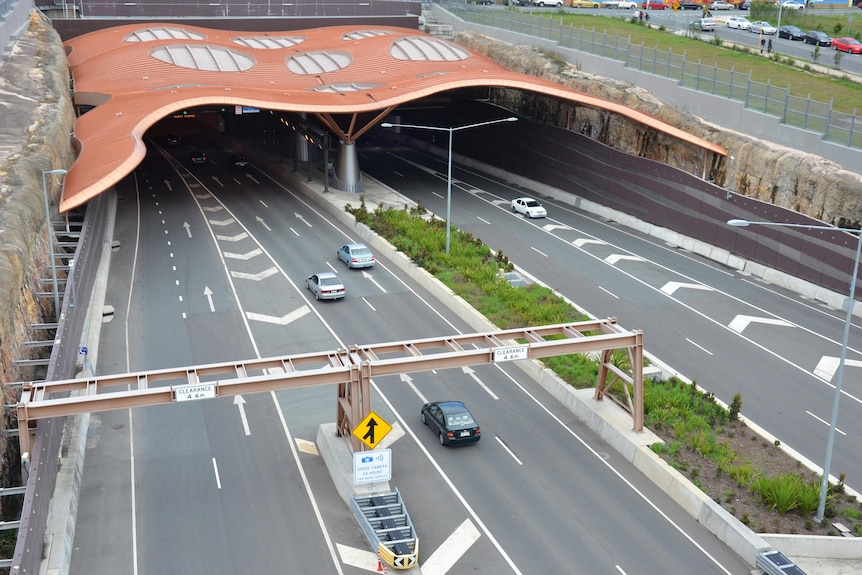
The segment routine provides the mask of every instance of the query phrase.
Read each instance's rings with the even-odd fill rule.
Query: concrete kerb
[[[756,534],[652,452],[649,446],[662,441],[651,432],[635,433],[631,428],[631,418],[611,402],[593,400],[593,390],[575,390],[538,362],[523,361],[515,363],[653,482],[741,557],[754,567],[757,553],[771,548],[771,540],[787,555],[793,557],[833,558],[830,543],[839,539],[834,537],[776,536]],[[348,203],[359,205],[359,195],[340,192],[322,194],[315,186],[287,175],[293,187],[341,221],[354,229],[363,241],[388,258],[437,297],[440,301],[477,331],[489,331],[497,329],[460,298],[367,227],[359,223],[342,208]],[[390,194],[398,194],[393,190],[372,189],[382,184],[375,182],[363,195],[367,206],[396,204]],[[862,558],[862,538],[848,539],[842,545],[841,558]],[[624,220],[612,211],[596,205],[595,213],[607,214],[607,219]],[[735,259],[725,251],[713,249],[703,252],[717,255],[730,263]],[[650,235],[663,238],[663,228],[648,225]],[[679,376],[678,372],[659,362],[663,374]],[[669,231],[666,235],[672,243],[680,242],[680,235]],[[746,422],[755,432],[763,432],[757,425]],[[580,209],[589,202],[577,198]],[[397,203],[410,204],[408,200],[402,199]],[[530,181],[531,188],[541,187]],[[566,200],[570,204],[573,199],[570,195]]]

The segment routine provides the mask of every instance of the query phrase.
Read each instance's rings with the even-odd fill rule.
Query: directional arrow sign
[[[760,323],[769,325],[773,325],[791,327],[792,324],[784,320],[779,319],[741,315],[737,315],[730,323],[728,327],[733,330],[742,333],[750,323]]]
[[[211,312],[215,311],[212,297],[213,293],[208,286],[206,286],[204,292],[205,297],[206,295]]]
[[[361,441],[368,447],[372,449],[392,430],[391,425],[374,412],[372,410],[356,427],[352,432],[355,437]]]
[[[184,222],[182,226],[186,229],[188,237],[191,238],[192,236],[192,234],[190,230],[190,225],[188,222]]]
[[[307,221],[305,219],[301,214],[295,212],[295,217],[300,220],[304,223],[309,227],[312,227],[312,225]]]
[[[264,219],[262,217],[258,216],[257,215],[256,220],[268,231],[272,231],[270,227],[266,224]]]
[[[373,275],[363,270],[362,274],[364,279],[368,279],[371,282],[379,289],[384,293],[387,293],[385,289],[375,280],[373,279]]]
[[[169,191],[172,191],[172,187],[171,183],[167,178],[166,180],[165,178],[164,183]]]

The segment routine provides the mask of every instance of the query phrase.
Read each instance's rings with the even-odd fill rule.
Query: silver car
[[[536,199],[525,197],[513,199],[511,205],[512,211],[522,214],[529,218],[543,218],[547,216],[546,210]]]
[[[345,287],[337,275],[332,272],[321,272],[307,277],[306,282],[307,287],[314,295],[316,300],[331,300],[344,298],[346,294]]]
[[[337,250],[337,257],[346,264],[348,268],[359,268],[372,267],[377,263],[372,252],[366,245],[359,243],[352,243],[344,245]]]

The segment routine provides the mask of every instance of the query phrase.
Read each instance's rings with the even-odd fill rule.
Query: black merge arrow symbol
[[[371,418],[368,422],[367,426],[368,430],[364,436],[363,435],[363,439],[368,439],[368,443],[372,444],[376,443],[374,437],[375,428],[378,424],[374,418]]]

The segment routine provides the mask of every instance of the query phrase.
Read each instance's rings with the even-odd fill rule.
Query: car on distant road
[[[739,16],[732,16],[726,19],[726,27],[736,29],[744,30],[748,30],[751,26],[751,22],[745,17]]]
[[[665,10],[668,6],[662,2],[655,0],[648,0],[643,2],[641,7],[644,9],[653,10]]]
[[[225,165],[232,170],[236,171],[245,170],[249,167],[249,163],[246,157],[242,155],[236,154],[229,157],[225,160]]]
[[[689,28],[692,30],[706,32],[714,32],[716,29],[716,23],[713,19],[709,18],[698,18],[690,23]]]
[[[812,30],[805,33],[804,39],[805,43],[810,44],[821,46],[832,46],[832,38],[825,33],[821,31],[816,30]]]
[[[562,0],[530,0],[530,4],[540,7],[549,6],[561,7],[563,4]]]
[[[794,0],[787,0],[781,3],[782,9],[789,10],[787,9],[801,11],[805,9],[805,4],[801,2],[798,2]]]
[[[594,0],[572,0],[571,6],[574,8],[598,8],[602,5],[598,1]]]
[[[522,214],[529,218],[543,218],[547,216],[546,209],[535,199],[526,197],[522,197],[511,200],[511,207],[512,211]]]
[[[601,3],[603,8],[633,9],[637,7],[638,3],[632,0],[608,0]]]
[[[339,277],[334,272],[321,272],[308,276],[306,280],[306,287],[310,290],[317,300],[332,300],[344,298],[346,294],[345,288]]]
[[[741,10],[750,10],[751,0],[744,0],[739,6],[740,11]]]
[[[704,6],[695,2],[687,2],[679,2],[679,8],[682,10],[702,10]]]
[[[180,144],[181,142],[181,138],[179,135],[175,134],[168,134],[167,137],[167,144],[170,146],[175,146]]]
[[[370,249],[366,245],[359,243],[351,243],[341,246],[337,251],[337,258],[345,263],[348,268],[358,268],[373,267],[376,263],[375,257]]]
[[[201,151],[195,151],[190,154],[190,164],[199,164],[206,163],[207,159],[205,152]]]
[[[775,35],[778,30],[767,21],[754,21],[749,28],[750,32],[759,34],[768,35]]]
[[[853,38],[846,37],[844,38],[836,38],[832,40],[832,48],[836,50],[854,54],[858,54],[862,53],[862,42]]]
[[[735,9],[733,5],[727,2],[721,0],[717,0],[712,2],[708,5],[708,10],[730,10]]]
[[[461,401],[443,401],[423,404],[420,414],[421,422],[431,428],[437,436],[440,444],[448,446],[478,442],[481,437],[480,427],[467,407]]]
[[[796,41],[803,41],[805,33],[801,29],[796,26],[790,25],[786,25],[779,28],[778,33],[778,38],[785,38]]]

